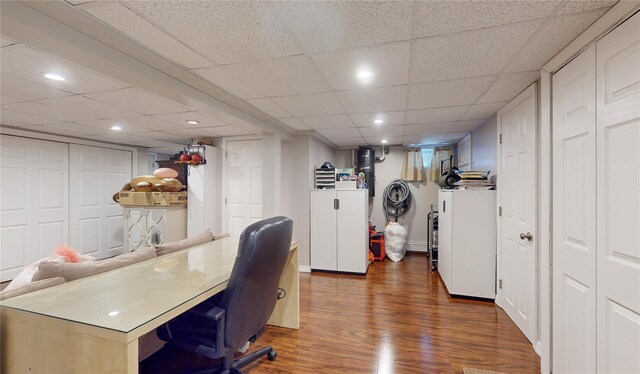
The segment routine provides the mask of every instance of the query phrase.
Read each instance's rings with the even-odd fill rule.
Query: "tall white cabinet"
[[[440,190],[439,194],[438,271],[449,293],[455,295],[494,299],[496,295],[495,285],[496,273],[496,191],[484,190]]]
[[[323,190],[310,190],[310,224],[311,268],[317,270],[324,270],[366,274],[368,265],[368,237],[368,195],[367,190],[345,190],[323,189]]]

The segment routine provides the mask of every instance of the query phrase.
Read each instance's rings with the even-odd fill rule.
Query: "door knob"
[[[523,240],[528,239],[526,240],[532,241],[533,239],[533,234],[532,234],[529,232],[525,233],[527,234],[521,233],[520,234],[520,239]]]

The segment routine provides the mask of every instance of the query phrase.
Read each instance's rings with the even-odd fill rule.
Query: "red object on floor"
[[[377,233],[374,235],[370,236],[370,250],[373,254],[375,260],[379,261],[383,261],[385,257],[385,246],[384,233]]]

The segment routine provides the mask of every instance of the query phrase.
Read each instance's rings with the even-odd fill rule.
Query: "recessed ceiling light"
[[[44,74],[44,76],[49,79],[57,81],[64,81],[65,79],[65,78],[59,75],[51,73],[48,73]]]
[[[373,72],[365,70],[357,73],[357,77],[360,78],[371,78],[373,74],[371,73]]]
[[[111,130],[118,131],[122,130],[122,127],[117,125],[112,125],[114,126],[110,126],[110,128]]]
[[[199,121],[193,120],[187,120],[187,122],[186,120],[187,124],[192,125],[198,125],[199,123]]]
[[[376,119],[375,121],[374,119],[374,124],[380,125],[378,124],[383,124],[384,121],[381,119]]]
[[[113,317],[119,314],[119,311],[112,311],[108,313],[109,316]]]
[[[381,144],[387,144],[388,142],[388,140],[386,139],[382,139],[381,142]]]

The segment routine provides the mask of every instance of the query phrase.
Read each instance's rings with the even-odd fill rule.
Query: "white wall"
[[[495,114],[479,127],[472,131],[472,169],[477,170],[491,171],[491,176],[497,172],[497,118]]]
[[[294,144],[291,142],[283,142],[281,145],[281,182],[280,199],[281,201],[280,210],[278,214],[289,217],[293,217],[293,203],[292,196],[294,188],[294,175],[293,171],[294,163]]]

